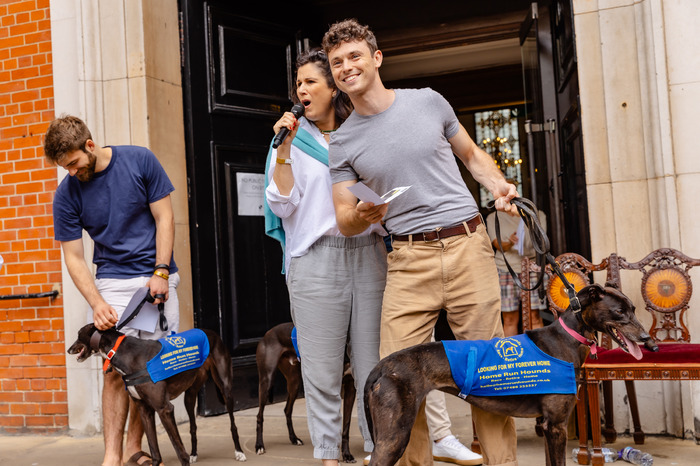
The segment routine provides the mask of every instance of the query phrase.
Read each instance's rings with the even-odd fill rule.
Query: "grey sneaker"
[[[438,443],[434,442],[432,447],[433,455],[433,459],[436,461],[448,462],[466,466],[481,465],[483,462],[482,456],[473,452],[465,446],[453,435],[448,435]]]

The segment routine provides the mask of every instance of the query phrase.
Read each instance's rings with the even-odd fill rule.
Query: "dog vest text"
[[[180,333],[171,335],[165,338],[159,339],[162,347],[159,353],[147,363],[147,369],[151,378],[154,383],[168,378],[183,371],[200,367],[209,355],[210,348],[208,339],[205,333],[199,329],[193,329]]]
[[[527,335],[522,334],[511,337],[480,341],[442,341],[447,356],[454,381],[460,389],[459,397],[465,398],[469,395],[482,396],[495,396],[541,394],[576,394],[575,372],[573,364],[555,358],[545,353],[537,347]]]

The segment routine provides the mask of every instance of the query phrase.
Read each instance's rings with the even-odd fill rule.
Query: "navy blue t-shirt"
[[[93,262],[97,267],[96,278],[123,278],[152,275],[155,264],[156,242],[155,220],[150,210],[150,204],[163,198],[174,191],[174,187],[154,154],[146,148],[135,146],[111,146],[112,158],[106,169],[95,174],[94,178],[88,182],[83,182],[72,176],[66,176],[57,188],[53,205],[55,239],[59,241],[70,241],[82,238],[82,229],[86,230],[95,243]],[[171,256],[170,274],[178,270]]]

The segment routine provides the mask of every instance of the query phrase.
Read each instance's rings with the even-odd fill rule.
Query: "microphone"
[[[272,146],[275,149],[281,145],[288,135],[290,131],[287,127],[282,127],[275,137]],[[298,103],[293,106],[290,111],[297,119],[303,116],[305,108],[302,104]]]

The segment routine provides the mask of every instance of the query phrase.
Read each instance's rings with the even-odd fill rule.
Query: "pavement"
[[[254,453],[257,408],[242,410],[234,413],[243,450],[247,457],[247,464],[265,466],[320,464],[318,460],[313,460],[313,449],[309,440],[304,399],[298,399],[294,407],[293,421],[296,433],[306,444],[295,447],[289,443],[283,411],[284,402],[267,406],[265,412],[264,439],[267,452],[263,456]],[[0,465],[41,466],[50,465],[92,466],[100,464],[103,453],[103,443],[101,435],[85,437],[67,434],[49,436],[27,435],[0,435]],[[199,457],[197,464],[203,466],[229,466],[235,464],[227,415],[198,418]],[[696,466],[700,464],[700,446],[693,441],[661,436],[647,436],[646,441],[639,449],[652,454],[655,466]],[[518,442],[518,461],[520,466],[545,465],[543,439],[536,436],[534,429],[535,419],[516,419]],[[472,425],[468,407],[461,399],[447,395],[447,407],[452,419],[452,431],[468,447],[472,437]],[[179,464],[173,448],[164,430],[159,425],[159,443],[166,465],[172,466]],[[362,447],[363,443],[354,418],[351,427],[351,450],[361,466],[365,454]],[[619,450],[634,443],[629,435],[619,435],[615,444],[605,446]],[[567,466],[575,464],[570,455],[573,448],[578,446],[577,439],[570,439],[567,448]],[[179,426],[180,433],[186,446],[190,446],[189,429],[186,423]],[[435,466],[444,466],[450,463],[435,462]],[[620,466],[630,463],[619,460]],[[144,448],[148,449],[144,438]]]

